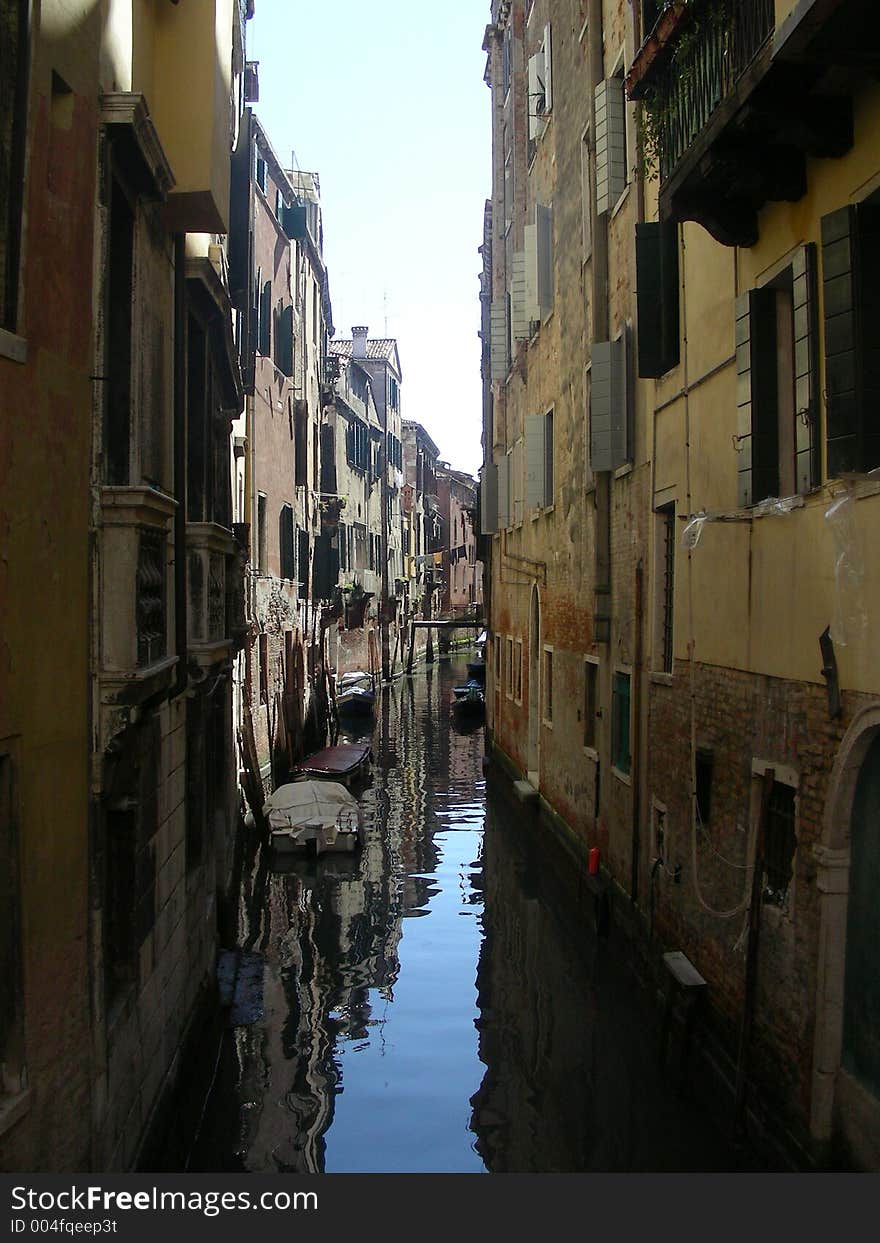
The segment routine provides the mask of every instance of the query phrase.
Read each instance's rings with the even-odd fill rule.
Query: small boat
[[[469,681],[475,682],[481,687],[485,687],[486,670],[485,661],[481,658],[467,663],[467,670],[469,677]]]
[[[471,678],[466,684],[453,688],[453,707],[459,714],[476,715],[483,712],[485,707],[485,700],[484,689],[480,682]]]
[[[372,715],[375,702],[375,689],[373,677],[368,673],[359,671],[341,675],[337,680],[336,689],[336,698],[337,712],[341,715]]]
[[[328,853],[350,853],[363,843],[363,820],[358,802],[344,786],[334,782],[304,780],[280,786],[264,803],[263,812],[269,824],[271,846],[278,855],[302,854],[318,856]]]
[[[291,769],[291,777],[294,781],[302,777],[340,782],[345,785],[365,775],[368,769],[371,752],[370,742],[363,743],[345,743],[325,748],[309,756]]]

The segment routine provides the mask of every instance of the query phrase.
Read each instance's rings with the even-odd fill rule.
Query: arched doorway
[[[822,844],[817,848],[820,927],[811,1127],[814,1138],[823,1145],[842,1139],[852,1159],[867,1168],[880,1168],[880,909],[877,899],[880,871],[880,706],[871,706],[857,714],[841,744],[831,777]]]
[[[528,725],[528,778],[535,788],[539,787],[540,754],[540,664],[541,642],[540,604],[538,587],[536,583],[532,589],[530,607],[529,638],[529,702]]]

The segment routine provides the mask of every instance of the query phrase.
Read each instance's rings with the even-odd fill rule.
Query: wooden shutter
[[[625,104],[622,79],[616,77],[602,82],[596,87],[594,97],[594,131],[597,214],[611,211],[625,188],[627,175]]]
[[[543,76],[542,53],[537,53],[529,58],[528,65],[528,139],[534,143],[542,132],[541,107],[543,92],[541,86],[541,80]]]
[[[552,105],[552,59],[551,36],[551,25],[547,23],[544,29],[543,58],[544,100],[544,113],[550,112]]]
[[[490,376],[492,381],[502,381],[506,378],[508,371],[507,312],[506,298],[494,300],[491,305],[490,314]]]
[[[795,392],[795,484],[797,492],[804,493],[817,485],[819,480],[818,443],[819,398],[818,389],[817,339],[816,246],[812,243],[799,248],[792,261]]]
[[[539,203],[535,206],[536,216],[537,276],[537,301],[541,316],[545,316],[552,310],[554,298],[553,245],[553,218],[552,207]]]
[[[846,206],[822,218],[821,226],[824,308],[827,465],[829,477],[858,469],[861,464],[860,441],[860,410],[861,402],[858,289],[858,215],[856,206]]]
[[[510,526],[509,481],[509,459],[505,453],[498,465],[497,472],[498,530]]]
[[[651,222],[636,225],[637,298],[638,320],[638,375],[643,378],[660,377],[679,363],[680,350],[678,241],[676,224],[669,222]]]
[[[538,250],[537,227],[535,222],[524,225],[524,261],[525,283],[525,315],[528,326],[528,335],[531,335],[531,324],[540,319],[540,309],[538,299]]]
[[[595,472],[613,470],[626,463],[629,457],[629,427],[626,382],[625,341],[622,337],[612,342],[594,343],[592,347],[590,422],[590,467]]]
[[[262,287],[259,306],[259,352],[265,357],[271,357],[271,323],[272,315],[271,300],[272,290],[270,281],[266,281]]]
[[[251,188],[253,112],[247,107],[242,115],[236,146],[231,158],[230,175],[230,224],[228,240],[228,261],[230,300],[239,309],[244,311],[248,296],[251,255]]]
[[[526,281],[525,254],[522,250],[513,254],[512,261],[511,304],[512,336],[514,340],[527,339],[529,335],[529,321],[526,304]]]
[[[738,504],[747,507],[777,493],[779,480],[778,443],[778,367],[776,353],[776,298],[773,289],[753,289],[739,296],[735,302],[737,397]]]
[[[545,415],[528,415],[525,420],[525,504],[528,509],[545,506],[547,502],[545,495]]]
[[[480,506],[481,534],[486,535],[494,534],[499,530],[498,517],[498,467],[490,462],[483,466],[480,477],[481,487]]]
[[[280,530],[280,565],[281,577],[287,579],[293,579],[295,575],[294,536],[293,509],[288,505],[282,505],[279,522]]]

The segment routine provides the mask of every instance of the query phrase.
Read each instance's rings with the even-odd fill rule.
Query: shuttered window
[[[526,278],[525,255],[523,251],[513,253],[511,267],[512,272],[511,289],[511,330],[513,340],[527,339],[529,335],[529,317],[527,313],[527,287]]]
[[[630,674],[616,671],[613,678],[612,697],[612,764],[620,773],[629,774],[631,765],[630,744]]]
[[[767,286],[748,291],[737,299],[735,313],[736,322],[738,503],[748,508],[768,497],[807,492],[819,482],[817,422],[818,406],[815,247],[808,244],[797,251],[792,263]]]
[[[498,465],[497,473],[498,530],[510,527],[509,471],[509,459],[505,453]]]
[[[596,185],[596,207],[598,215],[612,210],[627,184],[626,126],[624,83],[622,77],[614,77],[599,84],[595,89],[594,102],[594,130]]]
[[[638,375],[644,378],[661,376],[678,364],[680,353],[678,240],[676,224],[669,222],[650,222],[636,225],[637,294],[638,326]]]
[[[525,502],[527,509],[549,507],[553,502],[553,411],[546,414],[527,416],[525,422]]]
[[[487,462],[481,472],[481,534],[495,534],[499,528],[498,481],[499,471],[496,465]]]
[[[831,478],[848,471],[869,471],[880,464],[880,309],[880,208],[867,203],[842,208],[822,219],[822,252],[825,353],[826,426],[828,474]]]
[[[799,249],[792,262],[792,294],[794,343],[795,431],[794,439],[796,491],[803,494],[820,483],[819,447],[818,316],[816,246],[811,244]]]
[[[620,337],[615,342],[593,343],[590,391],[590,467],[594,472],[615,470],[630,460],[630,446],[626,367],[626,354],[625,337]]]
[[[262,356],[267,358],[271,356],[271,330],[272,308],[271,304],[272,294],[271,281],[265,281],[262,286],[259,304],[258,347],[259,352]]]
[[[540,203],[536,205],[537,259],[537,298],[540,317],[545,318],[553,308],[554,300],[553,243],[553,218],[552,207]]]
[[[295,576],[294,516],[292,507],[288,505],[282,505],[279,517],[280,576],[284,579],[293,580]]]
[[[281,305],[278,309],[276,321],[275,361],[280,371],[289,378],[293,373],[293,305]]]
[[[490,375],[492,382],[502,381],[506,378],[509,367],[508,337],[507,324],[507,308],[506,299],[497,299],[492,302],[490,312]]]

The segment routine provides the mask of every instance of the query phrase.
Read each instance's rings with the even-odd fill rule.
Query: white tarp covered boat
[[[345,787],[337,783],[319,780],[306,780],[282,785],[264,803],[263,812],[269,824],[271,846],[279,853],[306,853],[319,855],[324,853],[354,851],[362,842],[362,818],[358,802]]]

